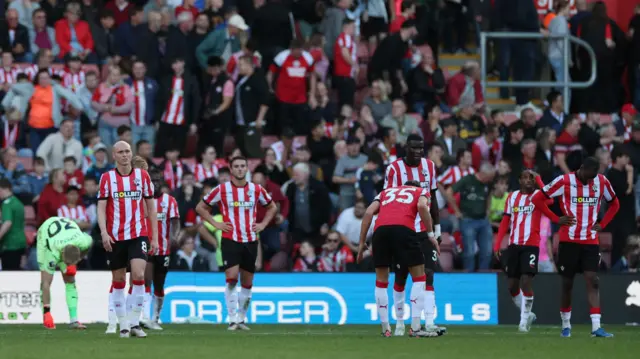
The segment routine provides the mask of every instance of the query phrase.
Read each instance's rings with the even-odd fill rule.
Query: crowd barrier
[[[373,293],[375,274],[278,274],[260,273],[256,275],[252,300],[247,319],[249,323],[272,324],[378,324],[378,318]],[[482,325],[513,324],[518,322],[518,314],[509,297],[503,275],[490,274],[436,274],[435,284],[437,304],[436,323],[446,325]],[[180,323],[201,320],[213,323],[227,322],[224,298],[224,275],[220,273],[169,273],[165,290],[165,303],[160,317],[163,323]],[[0,272],[0,324],[42,323],[39,286],[41,275],[37,272]],[[640,275],[602,275],[601,281],[603,318],[605,323],[619,324],[640,321]],[[81,321],[88,323],[106,322],[108,313],[108,293],[112,276],[107,272],[79,272],[76,277],[79,296],[78,315]],[[558,324],[559,294],[559,278],[555,275],[539,275],[535,281],[536,298],[534,308],[541,324]],[[52,314],[57,322],[68,322],[63,280],[57,275],[52,286]],[[577,280],[575,288],[573,323],[589,323],[583,280]],[[409,305],[405,304],[405,320],[409,317]],[[393,278],[391,278],[389,292],[390,302]],[[407,292],[411,291],[408,281]],[[396,315],[392,309],[392,319]]]

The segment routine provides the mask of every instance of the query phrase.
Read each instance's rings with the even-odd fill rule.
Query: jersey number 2
[[[55,236],[56,235],[61,231],[63,227],[62,228],[63,224],[65,230],[69,230],[73,228],[72,224],[68,219],[62,218],[56,221],[55,221],[48,226],[47,231],[50,238]]]
[[[385,205],[391,202],[395,201],[406,204],[412,203],[414,199],[414,194],[413,196],[414,189],[403,188],[405,189],[391,189],[386,191],[388,197],[380,204]]]

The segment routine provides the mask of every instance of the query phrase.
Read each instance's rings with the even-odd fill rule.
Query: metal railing
[[[480,35],[481,59],[481,79],[484,97],[486,98],[486,91],[487,87],[536,88],[541,88],[550,87],[555,88],[559,87],[563,88],[563,93],[565,112],[569,114],[569,101],[565,100],[569,98],[569,92],[571,88],[587,88],[594,84],[596,79],[596,56],[592,47],[586,42],[576,37],[569,34],[563,35],[545,35],[540,33],[518,32],[482,32]],[[491,38],[496,39],[562,39],[564,43],[564,81],[523,81],[519,82],[501,81],[487,81],[487,59],[486,55],[487,47],[487,40]],[[585,48],[591,59],[591,75],[588,81],[584,82],[579,82],[569,81],[569,64],[571,56],[570,43],[576,44]]]

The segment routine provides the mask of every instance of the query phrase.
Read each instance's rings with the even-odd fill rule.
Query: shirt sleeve
[[[391,164],[386,168],[384,187],[382,188],[386,189],[391,187],[395,187],[395,179],[396,175],[394,166]]]
[[[109,198],[110,188],[109,177],[109,172],[108,172],[101,174],[100,180],[99,189],[97,197],[100,200],[105,200]]]
[[[221,186],[219,185],[213,189],[206,195],[203,198],[203,202],[212,207],[217,203],[221,201]]]
[[[6,199],[2,204],[2,221],[13,221],[13,211],[11,211],[10,206],[6,203]]]
[[[363,169],[364,168],[358,168],[355,174],[357,181],[356,181],[354,186],[356,190],[358,190],[360,189],[360,185],[359,183],[361,180]]]
[[[142,173],[142,177],[143,197],[147,199],[155,197],[154,196],[154,186],[147,171],[141,169]]]
[[[382,193],[377,194],[374,198],[373,201],[381,201],[381,197]]]
[[[258,186],[258,200],[262,206],[266,206],[272,202],[272,198],[271,197],[264,187],[260,186]]]
[[[336,176],[340,177],[344,176],[344,161],[338,160],[336,166],[335,170],[333,175]]]
[[[615,199],[616,195],[611,184],[609,180],[603,176],[601,176],[602,181],[603,183],[603,187],[602,192],[604,197],[607,202],[611,202]]]
[[[169,218],[180,218],[179,212],[178,211],[178,207],[176,199],[172,196],[170,196],[169,199]]]
[[[229,80],[225,82],[223,87],[222,92],[223,97],[233,97],[234,95],[235,86],[234,85],[232,81]]]
[[[553,181],[546,185],[542,190],[543,194],[549,198],[552,198],[560,196],[562,194],[565,183],[564,179],[564,175],[563,175],[556,177]]]
[[[58,208],[57,211],[57,215],[58,217],[62,217],[64,216],[62,210],[62,208]],[[3,210],[3,220],[7,220],[4,217],[4,207]]]
[[[453,167],[448,167],[445,171],[438,179],[438,183],[439,182],[443,185],[448,186],[452,184],[453,180]]]

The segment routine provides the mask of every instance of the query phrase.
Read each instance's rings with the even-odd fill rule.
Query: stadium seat
[[[367,74],[367,64],[360,64],[359,67],[359,71],[357,75],[356,82],[356,87],[358,88],[362,88],[367,87],[368,83]]]
[[[447,233],[443,233],[441,237],[440,249],[441,253],[446,252],[448,252],[453,253],[454,249],[454,243],[451,238]]]
[[[36,218],[36,214],[33,206],[28,205],[24,207],[25,226],[26,225],[36,226],[37,225]]]
[[[365,42],[358,42],[356,51],[358,59],[361,62],[368,62],[370,55],[369,56],[369,51],[368,44]]]
[[[34,226],[25,226],[25,234],[28,247],[29,246],[31,246],[35,241],[37,230]]]

